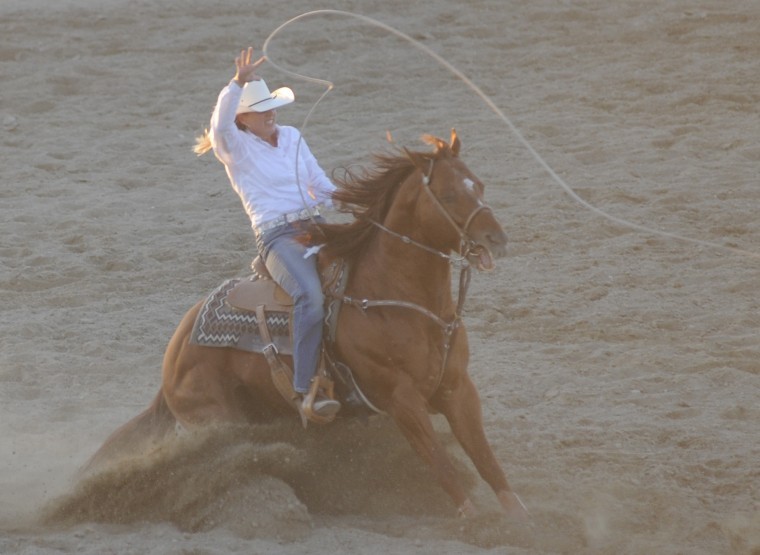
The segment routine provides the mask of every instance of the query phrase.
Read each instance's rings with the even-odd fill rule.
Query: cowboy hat
[[[289,87],[282,87],[271,93],[263,79],[248,82],[244,85],[242,95],[236,111],[236,115],[249,112],[265,112],[288,104],[294,101],[294,93]]]

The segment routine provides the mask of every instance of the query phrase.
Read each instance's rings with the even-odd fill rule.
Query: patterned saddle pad
[[[251,352],[261,353],[267,344],[260,334],[256,312],[233,306],[228,300],[230,293],[243,279],[256,280],[255,276],[250,278],[235,278],[225,281],[208,296],[197,316],[190,338],[190,342],[198,345],[214,347],[229,347]],[[273,341],[280,354],[292,355],[292,344],[290,334],[290,314],[286,311],[266,311],[267,325]]]

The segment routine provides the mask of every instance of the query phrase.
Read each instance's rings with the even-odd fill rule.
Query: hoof
[[[502,491],[497,494],[497,496],[507,517],[517,522],[528,523],[531,521],[531,516],[527,509],[518,496],[513,491]]]

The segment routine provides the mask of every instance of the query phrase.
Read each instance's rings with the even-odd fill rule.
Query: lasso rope
[[[368,16],[340,10],[322,9],[304,13],[289,20],[277,27],[266,39],[262,48],[262,53],[272,65],[280,71],[295,78],[323,86],[325,90],[320,97],[316,100],[304,119],[302,130],[306,127],[309,119],[319,103],[334,87],[333,82],[303,75],[287,69],[274,62],[268,53],[269,45],[276,35],[291,24],[306,18],[330,15],[335,15],[355,18],[371,25],[382,29],[406,41],[432,58],[463,82],[469,88],[504,122],[517,139],[560,187],[574,200],[588,210],[618,225],[642,232],[712,248],[727,250],[733,253],[760,259],[760,253],[753,252],[711,241],[696,239],[634,223],[612,215],[589,203],[575,192],[554,170],[524,137],[520,131],[500,108],[467,77],[455,67],[431,49],[408,35]]]

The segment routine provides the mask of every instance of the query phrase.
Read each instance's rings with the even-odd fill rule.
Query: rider
[[[224,165],[231,184],[239,196],[253,228],[259,253],[272,277],[293,299],[294,390],[299,397],[297,401],[302,416],[310,417],[311,409],[319,419],[330,418],[340,409],[340,404],[318,391],[312,405],[304,403],[317,369],[321,348],[324,313],[323,296],[315,258],[298,239],[307,220],[316,217],[320,222],[319,204],[330,204],[330,195],[336,188],[325,174],[296,128],[276,124],[276,109],[294,101],[293,91],[285,86],[271,92],[255,71],[265,60],[264,56],[253,62],[253,48],[249,47],[235,59],[236,71],[234,78],[221,90],[211,118],[210,128],[198,140],[194,151],[200,155],[212,149],[218,160]]]

